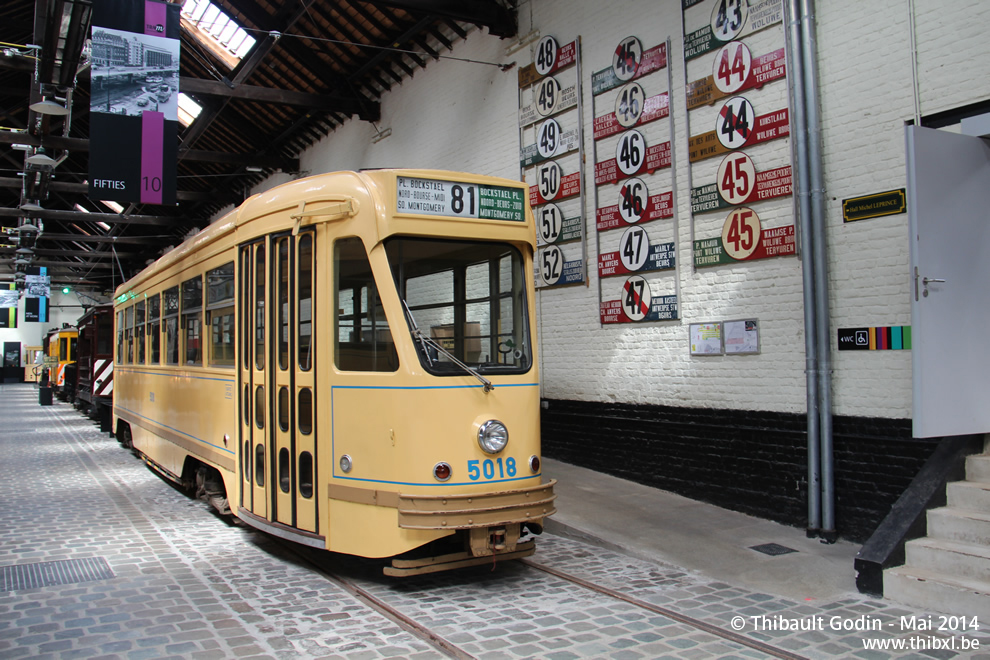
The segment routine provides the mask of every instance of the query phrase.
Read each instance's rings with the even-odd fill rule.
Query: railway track
[[[582,578],[528,559],[519,560],[525,565],[571,583],[649,611],[737,644],[745,646],[783,660],[808,660],[805,656],[753,639],[729,629],[723,628],[699,619],[682,614],[669,608],[658,606],[605,586],[591,582]]]
[[[683,614],[675,610],[650,603],[614,589],[529,559],[522,559],[518,562],[527,568],[544,573],[579,587],[667,618],[736,645],[743,646],[782,660],[809,660],[805,656],[749,637],[734,631],[700,619]],[[300,558],[321,575],[359,601],[425,642],[444,655],[457,660],[476,660],[475,656],[451,642],[353,581],[326,567],[326,560],[317,552],[279,541],[280,545],[288,552]]]

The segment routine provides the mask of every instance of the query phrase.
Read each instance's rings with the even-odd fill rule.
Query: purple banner
[[[176,166],[178,146],[178,95],[181,5],[157,0],[101,0],[93,5],[90,128],[89,193],[92,199],[145,204],[174,205],[176,201]]]

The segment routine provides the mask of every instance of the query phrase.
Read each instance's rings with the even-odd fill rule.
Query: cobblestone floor
[[[46,561],[103,557],[115,575],[113,579],[0,592],[0,658],[345,658],[349,660],[445,657],[440,651],[358,600],[314,570],[279,541],[211,514],[206,505],[169,486],[94,424],[63,403],[41,408],[32,385],[0,385],[0,568]],[[588,590],[521,563],[401,580],[374,574],[366,562],[330,556],[323,563],[471,655],[484,659],[677,658],[762,658],[765,654],[630,604]],[[533,560],[632,595],[639,599],[812,658],[990,658],[990,637],[985,630],[949,636],[935,632],[902,630],[904,621],[927,621],[928,613],[911,611],[876,600],[854,597],[834,602],[796,602],[711,580],[673,567],[642,561],[569,539],[544,534]],[[886,640],[906,643],[907,651],[865,649],[864,643]],[[912,645],[956,647],[910,651]],[[842,630],[855,626],[880,626],[880,630]]]

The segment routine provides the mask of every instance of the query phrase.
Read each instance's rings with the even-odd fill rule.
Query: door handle
[[[923,277],[922,282],[924,287],[922,292],[922,296],[927,297],[929,294],[928,287],[927,289],[929,283],[943,283],[947,280],[944,279]]]

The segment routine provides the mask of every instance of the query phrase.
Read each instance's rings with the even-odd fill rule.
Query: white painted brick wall
[[[794,256],[697,270],[692,269],[690,187],[713,182],[720,157],[688,165],[688,136],[712,129],[717,107],[686,111],[684,85],[711,73],[712,53],[683,64],[681,3],[674,0],[532,0],[519,3],[519,34],[554,35],[561,44],[582,37],[588,252],[588,283],[538,294],[543,395],[552,398],[794,412],[805,411],[805,366],[801,262]],[[841,199],[906,186],[903,127],[915,115],[907,0],[821,0],[817,6],[823,149],[825,162],[835,414],[902,418],[911,416],[911,353],[907,351],[841,352],[836,351],[836,328],[911,324],[907,214],[842,224]],[[672,38],[671,56],[674,168],[650,178],[651,191],[675,189],[678,217],[648,230],[677,243],[678,270],[648,276],[666,294],[679,289],[681,321],[640,325],[600,326],[596,242],[600,237],[603,251],[616,248],[615,235],[595,237],[591,73],[609,66],[616,43],[628,35],[638,36],[646,49]],[[300,158],[303,169],[312,173],[369,167],[423,167],[471,171],[515,178],[520,177],[517,72],[450,58],[525,65],[531,61],[532,45],[507,56],[510,43],[474,29],[466,40],[384,96],[378,126],[352,119]],[[915,0],[921,113],[930,114],[990,98],[990,48],[984,34],[990,19],[990,1]],[[693,358],[688,353],[688,323],[741,318],[759,318],[762,353],[758,356]],[[790,163],[790,140],[785,138],[746,149],[761,171]],[[745,93],[761,115],[787,106],[786,83],[778,81]],[[754,204],[767,228],[794,223],[793,200],[786,198]],[[784,27],[779,24],[744,39],[755,57],[784,46]],[[718,235],[727,212],[698,215],[694,229],[698,239]],[[690,31],[708,22],[714,0],[707,0],[683,13]],[[648,96],[667,87],[666,71],[650,75]],[[671,137],[667,119],[645,129],[648,137]],[[613,297],[623,278],[604,279],[605,300]],[[615,138],[600,141],[598,159],[611,158]],[[376,130],[390,128],[391,136],[373,144]],[[615,94],[595,101],[601,115]]]

